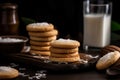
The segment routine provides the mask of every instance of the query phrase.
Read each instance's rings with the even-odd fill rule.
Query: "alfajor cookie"
[[[32,50],[31,48],[30,52],[32,55],[36,55],[45,56],[50,56],[50,51],[43,51],[39,50],[41,51],[36,50]]]
[[[78,56],[78,52],[73,52],[75,53],[61,53],[63,54],[59,53],[51,53],[51,57],[61,58],[65,58],[74,57]]]
[[[36,50],[45,51],[49,51],[50,46],[37,46],[31,45],[31,49]]]
[[[19,76],[19,71],[17,69],[10,67],[4,66],[0,66],[0,79],[8,79],[17,78],[15,77]]]
[[[80,61],[80,57],[78,56],[74,56],[76,57],[50,57],[50,60],[54,62],[59,62],[63,63],[68,62],[75,62]]]
[[[51,44],[52,47],[62,48],[66,48],[64,49],[69,48],[75,48],[80,46],[80,42],[76,41],[77,40],[65,39],[60,39],[53,41]]]
[[[52,41],[57,39],[57,36],[44,37],[40,37],[30,36],[30,39],[34,41],[43,41],[41,42],[46,41],[44,42],[48,41]]]
[[[60,62],[64,63],[69,62],[75,62],[80,61],[80,56],[78,52],[79,52],[78,49],[80,48],[77,48],[81,45],[80,44],[78,41],[69,39],[60,39],[56,40],[52,42],[51,43],[50,51],[51,53],[50,57],[50,61],[55,62]]]
[[[51,24],[46,22],[43,22],[39,23],[34,23],[28,24],[26,28],[28,32],[29,31],[36,31],[34,32],[39,31],[44,32],[45,31],[49,31],[54,29],[54,26]]]
[[[120,47],[113,45],[109,45],[101,49],[101,53],[104,55],[110,52],[117,51],[119,51],[120,53]]]
[[[60,54],[64,53],[62,54],[67,53],[71,53],[78,52],[79,48],[78,50],[78,46],[77,48],[69,48],[71,49],[67,48],[60,48],[50,47],[50,51],[53,53],[60,53]]]
[[[50,43],[52,42],[48,41],[44,42],[42,41],[36,41],[30,40],[30,44],[32,45],[43,46],[50,46]]]
[[[59,33],[58,32],[55,28],[54,30],[52,30],[44,32],[31,32],[33,31],[29,32],[30,37],[31,36],[38,37],[48,37],[55,36]]]
[[[117,51],[113,51],[115,52],[110,52],[106,54],[98,60],[97,65],[96,63],[96,67],[98,70],[102,70],[107,68],[114,64],[120,57],[120,53]]]

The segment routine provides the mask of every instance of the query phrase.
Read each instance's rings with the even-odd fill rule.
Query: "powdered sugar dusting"
[[[109,53],[100,58],[100,60],[98,61],[105,62],[106,62],[112,58],[114,54],[114,52],[109,52]]]
[[[9,72],[13,70],[11,67],[4,66],[0,66],[0,72]]]
[[[35,23],[29,24],[34,27],[37,26],[48,26],[50,25],[46,22],[43,22],[39,23]]]
[[[63,39],[61,38],[56,41],[65,42],[70,42],[75,40],[67,39]]]
[[[10,38],[1,38],[0,36],[0,42],[22,42],[23,40],[22,39]]]
[[[35,79],[36,80],[40,80],[42,78],[46,78],[46,74],[44,73],[47,71],[42,70],[41,71],[37,71],[34,75],[35,76],[29,76],[28,79],[31,80]]]
[[[14,69],[16,67],[19,71],[19,76],[24,77],[22,78],[27,78],[27,80],[39,80],[43,78],[46,78],[47,74],[45,73],[48,71],[44,70],[41,70],[33,71],[32,74],[27,73],[31,71],[30,70],[24,67],[20,67],[20,65],[15,63],[10,63],[10,67],[11,65]]]
[[[100,56],[98,55],[94,56],[90,55],[86,55],[86,57],[94,58],[98,58]]]
[[[85,63],[83,64],[87,64],[89,62],[87,60],[81,59],[80,58],[80,62]]]

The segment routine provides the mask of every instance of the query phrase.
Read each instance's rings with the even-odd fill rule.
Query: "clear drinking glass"
[[[83,49],[87,50],[91,47],[92,48],[101,48],[106,46],[110,44],[111,30],[111,22],[112,8],[112,4],[111,2],[107,3],[93,3],[87,0],[88,1],[84,1],[83,4],[83,13],[84,25],[84,29],[83,44]]]

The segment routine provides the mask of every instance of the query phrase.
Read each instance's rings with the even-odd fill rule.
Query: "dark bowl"
[[[23,36],[0,36],[0,53],[4,54],[7,53],[7,54],[10,53],[20,53],[23,49],[26,44],[26,43],[28,40],[28,38]]]

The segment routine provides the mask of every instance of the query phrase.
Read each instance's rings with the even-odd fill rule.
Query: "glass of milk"
[[[111,20],[112,8],[112,4],[110,1],[109,3],[97,2],[93,3],[89,1],[91,0],[86,0],[88,1],[84,1],[83,4],[83,13],[84,25],[84,29],[83,44],[83,49],[87,50],[91,47],[92,48],[101,48],[106,46],[110,44],[111,30]]]

